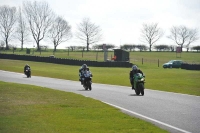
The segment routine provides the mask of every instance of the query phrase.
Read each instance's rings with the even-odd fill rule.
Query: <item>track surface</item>
[[[92,91],[85,91],[81,85],[80,82],[67,80],[58,79],[35,76],[30,77],[32,78],[26,78],[25,74],[3,71],[0,70],[0,80],[2,81],[34,85],[65,91],[72,92],[96,99],[106,103],[110,105],[120,109],[125,113],[135,116],[150,122],[162,128],[174,133],[180,133],[178,132],[187,133],[191,132],[194,133],[200,133],[200,96],[194,96],[167,92],[148,90],[150,89],[145,89],[145,96],[136,96],[134,91],[132,91],[130,87],[119,86],[100,84],[92,83]]]

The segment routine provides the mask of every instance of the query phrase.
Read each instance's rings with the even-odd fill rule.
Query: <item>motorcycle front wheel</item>
[[[144,84],[142,83],[141,82],[138,86],[138,87],[140,91],[141,95],[144,95]]]
[[[86,85],[84,85],[85,90],[88,90],[88,86]]]

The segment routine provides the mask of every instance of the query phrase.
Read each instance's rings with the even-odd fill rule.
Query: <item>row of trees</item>
[[[170,35],[169,35],[166,37],[174,41],[175,43],[181,47],[181,51],[183,47],[183,46],[187,48],[187,52],[189,49],[189,47],[191,43],[197,41],[199,38],[198,33],[198,29],[196,28],[192,29],[185,26],[173,26],[170,30]],[[141,31],[141,41],[149,45],[149,51],[153,50],[152,49],[152,46],[164,35],[164,31],[160,28],[158,27],[158,23],[153,23],[151,24],[143,24],[143,27]],[[87,43],[87,51],[90,44],[98,42],[101,39],[97,38],[102,36],[101,35],[97,36],[94,35],[100,32],[100,30],[97,31],[93,29],[88,30],[92,32],[96,33],[92,35],[95,37],[93,39],[92,36],[87,36],[87,34],[85,33],[87,28],[89,24],[85,24],[85,23],[83,20],[84,24],[83,22],[80,26],[82,27],[81,31],[79,28],[79,30],[86,35],[82,34],[82,40],[86,39],[85,40]],[[142,44],[138,45],[125,44],[121,46],[122,49],[131,50],[136,48],[140,50],[141,51],[145,51],[148,49],[146,45]],[[175,50],[175,46],[170,45],[158,45],[153,47],[156,49],[158,50],[156,51],[167,50],[173,51]],[[91,48],[96,49],[103,49],[103,44],[96,44]],[[115,48],[115,45],[111,44],[106,44],[106,48],[109,49]],[[196,49],[196,47],[191,48],[194,49]],[[99,30],[99,25],[98,28]],[[89,40],[90,42],[87,41]]]
[[[121,45],[120,48],[128,51],[133,51],[137,50],[142,51],[146,51],[150,48],[147,47],[147,45],[141,44],[123,44],[125,45]],[[153,48],[157,51],[169,51],[173,52],[176,51],[176,47],[175,45],[159,44],[161,45],[156,45],[151,48]],[[87,48],[83,46],[68,46],[70,47],[66,47],[66,49],[73,51],[79,50],[83,51]],[[105,44],[96,44],[94,45],[93,45],[91,49],[93,50],[97,50],[99,51],[103,50],[103,45]],[[106,46],[105,46],[107,50],[112,50],[117,47],[116,45],[112,44],[106,44]],[[196,50],[198,52],[200,50],[200,46],[194,46],[189,49],[194,50]]]
[[[37,46],[37,50],[40,50],[40,42],[47,36],[54,46],[54,51],[56,51],[57,46],[63,42],[67,41],[72,38],[71,26],[68,23],[64,18],[55,14],[46,2],[41,2],[35,1],[33,2],[29,1],[25,1],[23,4],[23,8],[19,7],[18,11],[15,7],[10,7],[6,5],[2,6],[0,6],[0,34],[2,39],[6,46],[6,49],[9,49],[9,42],[13,39],[18,39],[21,43],[21,49],[23,49],[24,43],[29,41],[29,35],[31,35],[35,42]],[[87,51],[88,49],[90,44],[91,44],[98,42],[101,38],[100,30],[101,32],[101,30],[99,26],[97,26],[93,23],[91,23],[89,18],[84,18],[82,24],[81,22],[78,26],[78,30],[76,34],[76,37],[83,41],[87,43]]]
[[[192,29],[185,26],[173,26],[170,30],[170,35],[168,36],[167,37],[172,40],[178,45],[181,47],[181,51],[184,45],[185,46],[186,46],[188,52],[189,48],[189,45],[193,42],[197,41],[199,39],[198,34],[198,29],[196,28]],[[143,24],[142,35],[141,34],[142,41],[149,44],[149,49],[151,52],[152,46],[152,45],[156,43],[164,34],[163,30],[162,29],[158,27],[158,23],[154,23],[150,24]]]
[[[64,18],[55,14],[46,2],[42,2],[36,1],[33,2],[29,1],[25,1],[21,10],[21,6],[17,11],[16,7],[0,6],[0,34],[2,38],[6,45],[6,49],[9,49],[9,41],[14,38],[18,39],[21,43],[21,50],[25,42],[29,40],[29,35],[31,35],[35,42],[37,46],[37,50],[41,49],[40,48],[40,43],[45,37],[49,38],[54,46],[54,51],[56,51],[57,46],[63,42],[65,42],[72,38],[71,26],[68,23]],[[89,45],[98,43],[102,39],[101,28],[94,23],[90,22],[90,18],[84,18],[82,22],[77,26],[77,32],[75,33],[75,37],[82,41],[86,44],[87,52],[89,49]],[[198,32],[197,28],[192,29],[185,26],[174,26],[170,29],[170,33],[167,37],[172,40],[178,45],[182,48],[186,46],[187,50],[189,49],[189,45],[193,42],[199,39]],[[162,29],[158,27],[158,23],[153,23],[149,24],[143,24],[141,32],[141,41],[145,44],[149,44],[149,50],[151,51],[154,44],[163,37],[164,33]],[[112,48],[111,44],[107,44],[107,47]],[[145,46],[137,46],[143,49]],[[98,45],[94,45],[93,47],[98,47]]]
[[[148,47],[146,45],[142,44],[137,44],[139,45],[133,44],[125,44],[121,46],[121,49],[132,51],[136,50],[134,49],[139,49],[141,51],[147,51],[148,49]],[[173,51],[171,52],[175,51],[176,47],[177,46],[171,45],[159,44],[161,45],[156,45],[151,48],[153,48],[157,50],[158,51]]]
[[[50,38],[54,45],[55,49],[60,43],[70,39],[71,35],[71,28],[68,24],[68,22],[61,17],[57,15],[55,15],[46,2],[33,2],[27,1],[23,3],[23,8],[22,10],[20,6],[17,12],[16,7],[2,6],[0,8],[0,33],[2,38],[6,45],[6,49],[9,49],[9,41],[14,38],[19,40],[21,43],[21,49],[23,49],[23,46],[25,42],[29,40],[29,34],[31,34],[33,38],[36,43],[38,51],[40,48],[40,41],[44,39],[45,36],[48,36]]]

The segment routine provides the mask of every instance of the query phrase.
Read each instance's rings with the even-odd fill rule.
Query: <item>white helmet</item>
[[[139,68],[135,65],[133,65],[132,68],[132,70],[137,70]]]

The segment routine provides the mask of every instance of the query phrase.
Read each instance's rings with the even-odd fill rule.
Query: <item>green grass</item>
[[[135,64],[142,64],[142,58],[143,60],[143,64],[150,64],[156,67],[158,66],[158,59],[159,61],[160,66],[164,63],[174,59],[181,60],[182,60],[189,63],[200,63],[200,51],[199,53],[195,52],[182,52],[181,54],[177,54],[177,56],[175,52],[154,52],[156,51],[150,52],[145,52],[131,51],[130,54],[130,62],[134,63]],[[57,58],[68,58],[85,60],[102,61],[104,60],[104,52],[102,51],[92,51],[88,52],[76,51],[69,51],[69,54],[67,50],[63,49],[59,50],[59,48],[54,54]],[[49,50],[41,52],[41,55],[40,52],[35,51],[33,55],[32,51],[30,55],[39,56],[43,56],[47,57],[53,54],[52,50],[53,49],[49,49]],[[25,49],[22,51],[18,49],[14,52],[16,54],[26,55],[26,51]],[[113,51],[109,51],[108,54],[108,59],[110,59],[114,56],[114,52]],[[1,50],[0,52],[2,53],[13,54],[12,50],[4,51]]]
[[[120,132],[124,133],[133,132],[160,132],[166,132],[159,129],[153,125],[132,117],[126,115],[122,113],[117,109],[111,107],[98,101],[68,92],[65,93],[58,91],[40,87],[0,82],[0,132],[70,132],[114,132]],[[173,59],[180,59],[190,63],[191,62],[200,62],[200,58],[199,53],[188,53],[184,52],[181,54],[181,58],[176,58],[176,53],[166,52],[131,52],[130,54],[131,62],[138,65],[146,75],[146,88],[150,89],[196,95],[200,96],[200,85],[199,81],[200,77],[200,71],[193,71],[181,69],[163,69],[161,64]],[[0,70],[13,71],[23,73],[23,68],[25,64],[29,64],[32,69],[32,75],[43,76],[55,78],[65,79],[78,81],[78,70],[80,66],[73,66],[36,62],[0,59]],[[100,83],[126,86],[130,86],[129,79],[129,72],[131,68],[114,68],[90,67],[90,69],[94,75],[93,82]],[[56,57],[63,58],[68,58],[103,61],[103,52],[98,52],[98,58],[96,58],[97,52],[84,52],[82,58],[82,52],[70,52],[69,54],[65,51],[60,51],[55,54]],[[47,56],[52,55],[52,52],[42,52],[41,56]],[[25,54],[25,51],[18,52],[17,54]],[[109,57],[113,56],[113,52],[109,52]],[[41,54],[35,51],[34,55],[39,55]],[[12,53],[10,50],[3,53]],[[160,63],[158,68],[158,58]],[[143,65],[142,62],[142,57],[143,59]]]
[[[64,50],[58,50],[58,51],[54,53],[55,57],[58,58],[63,58],[76,59],[87,60],[100,61],[104,61],[104,52],[102,51],[94,52],[90,52],[84,51],[86,52],[78,51],[74,51],[76,52],[69,51],[69,54],[68,51]],[[35,51],[33,54],[32,51],[30,55],[36,56],[40,56],[49,57],[49,56],[54,54],[53,53],[52,50],[47,50],[49,51],[37,52]],[[26,51],[24,50],[22,51],[18,50],[17,50],[13,53],[15,54],[26,55]],[[7,50],[9,51],[1,51],[1,53],[13,54],[12,50]],[[108,54],[108,58],[110,58],[114,56],[114,52],[109,52]]]
[[[42,132],[47,133],[51,132],[53,133],[57,132],[62,133],[70,132],[77,133],[82,133],[86,132],[99,133],[105,132],[106,133],[136,133],[140,132],[145,133],[163,133],[168,132],[161,129],[152,124],[130,116],[123,113],[118,109],[112,107],[99,101],[76,94],[68,92],[64,92],[41,87],[11,83],[1,82],[0,80],[0,133],[25,133],[29,132],[31,133]]]
[[[200,53],[192,52],[182,52],[181,54],[177,54],[177,56],[175,52],[130,52],[131,62],[136,62],[138,64],[142,64],[142,57],[143,59],[143,64],[154,64],[154,66],[158,66],[158,61],[159,59],[159,64],[162,68],[162,64],[168,62],[170,60],[183,60],[184,62],[191,63],[195,63],[200,64]]]
[[[148,65],[139,65],[142,71],[145,73],[146,77],[146,82],[145,87],[149,89],[159,90],[164,91],[195,95],[200,96],[200,81],[199,83],[200,75],[200,71],[193,71],[181,69],[164,69],[160,67],[154,67],[154,66],[150,64]],[[55,78],[66,79],[71,80],[78,81],[79,77],[78,76],[78,70],[80,66],[74,66],[54,64],[49,63],[33,62],[26,61],[10,60],[0,59],[0,69],[3,70],[18,72],[23,73],[23,68],[25,64],[29,64],[31,66],[32,70],[32,75],[35,75]],[[94,67],[90,67],[90,69],[94,75],[93,80],[94,83],[98,83],[109,84],[115,85],[130,86],[129,79],[129,74],[130,68],[112,68]]]

